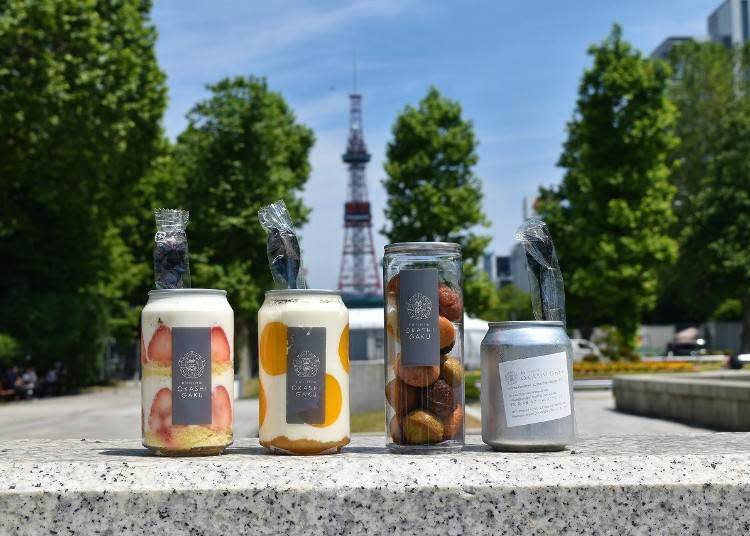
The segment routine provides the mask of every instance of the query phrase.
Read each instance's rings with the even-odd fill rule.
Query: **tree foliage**
[[[472,171],[478,160],[476,139],[471,122],[463,119],[460,104],[444,97],[433,86],[417,108],[408,105],[397,118],[392,129],[393,140],[387,144],[385,170],[388,177],[382,181],[388,197],[385,212],[389,224],[380,231],[392,242],[409,241],[447,241],[462,244],[464,259],[477,260],[489,242],[489,237],[475,234],[472,230],[477,226],[489,226],[488,221],[482,210],[481,180]]]
[[[587,337],[595,321],[615,324],[628,345],[632,347],[641,315],[655,305],[659,269],[673,262],[677,251],[676,241],[668,235],[674,219],[672,208],[674,188],[669,181],[672,165],[667,157],[679,141],[674,133],[675,111],[666,94],[670,71],[667,65],[644,58],[623,39],[619,27],[615,26],[605,42],[588,49],[594,64],[584,72],[574,117],[568,124],[568,137],[559,163],[566,171],[560,187],[541,190],[539,208],[552,233],[565,277],[569,321],[582,327]]]
[[[671,158],[675,164],[672,169],[671,180],[676,189],[674,204],[676,221],[671,234],[679,239],[694,208],[695,194],[700,191],[702,181],[708,175],[712,159],[719,153],[725,115],[732,113],[736,104],[736,91],[741,81],[736,78],[739,53],[718,43],[687,42],[673,49],[670,60],[674,74],[668,94],[678,111],[676,130],[680,142],[671,152]],[[709,317],[722,300],[705,271],[694,269],[701,266],[701,252],[685,246],[682,240],[677,263],[679,270],[664,269],[661,279],[659,302],[652,316],[655,320],[675,322],[702,321]]]
[[[742,349],[750,352],[750,216],[750,141],[750,80],[748,76],[750,47],[728,48],[712,43],[688,43],[676,48],[671,59],[680,76],[671,87],[670,93],[679,110],[678,131],[682,141],[672,155],[679,164],[672,177],[678,192],[676,207],[678,219],[676,233],[680,240],[680,270],[667,279],[679,304],[701,319],[713,314],[719,317],[739,315],[743,321]]]
[[[239,77],[223,80],[209,87],[211,96],[194,107],[188,115],[189,125],[178,138],[174,151],[176,163],[185,179],[184,206],[190,210],[191,222],[188,228],[193,285],[226,289],[235,314],[237,326],[243,329],[255,323],[255,315],[261,304],[264,291],[273,285],[266,255],[266,235],[259,223],[257,213],[260,208],[278,199],[284,199],[295,224],[300,226],[306,222],[309,211],[303,204],[300,194],[310,174],[309,154],[314,142],[313,131],[299,123],[281,95],[269,90],[264,79]]]
[[[738,299],[742,306],[743,330],[741,347],[744,352],[750,351],[750,107],[747,102],[742,102],[738,111],[728,113],[722,122],[719,150],[709,165],[707,175],[698,183],[698,187],[691,197],[690,205],[693,210],[684,217],[685,226],[681,236],[684,248],[700,259],[690,270],[699,273],[698,279],[711,281],[711,290],[719,297]],[[742,96],[743,101],[748,97]]]
[[[467,278],[464,287],[464,297],[466,302],[473,305],[468,312],[472,315],[488,321],[532,320],[533,316],[530,295],[514,285],[507,285],[497,289],[485,272],[479,272],[475,276]]]
[[[164,75],[158,68],[154,52],[155,32],[149,21],[150,1],[124,0],[115,3],[92,0],[55,0],[13,1],[0,1],[0,219],[0,248],[4,269],[0,281],[0,324],[41,367],[64,356],[79,382],[95,380],[97,357],[101,355],[111,316],[111,302],[120,298],[132,280],[128,250],[118,229],[118,219],[129,210],[129,192],[155,157],[166,96]]]
[[[382,181],[387,194],[385,214],[389,224],[380,231],[392,242],[413,241],[447,241],[462,244],[465,262],[464,275],[466,283],[465,307],[468,312],[476,314],[488,308],[487,302],[490,298],[477,289],[486,288],[486,282],[482,281],[476,263],[490,241],[489,237],[474,233],[476,226],[489,226],[488,221],[482,210],[481,182],[472,169],[478,160],[476,139],[471,122],[463,119],[460,103],[444,98],[434,86],[420,102],[418,107],[407,106],[397,118],[392,129],[393,140],[387,144],[385,170],[388,177]],[[495,291],[490,282],[489,292]]]

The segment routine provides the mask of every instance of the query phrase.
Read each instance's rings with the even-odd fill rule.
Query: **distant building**
[[[513,284],[526,292],[530,290],[527,272],[525,249],[521,242],[516,242],[511,249],[510,255],[502,256],[496,256],[493,252],[484,253],[482,267],[498,289],[510,284]],[[522,218],[525,221],[531,217],[537,217],[537,198],[530,200],[524,196],[522,203]]]
[[[671,36],[662,41],[650,55],[651,58],[657,58],[659,59],[668,60],[671,52],[675,47],[686,42],[690,42],[694,40],[692,37],[684,36]]]
[[[742,44],[750,39],[750,0],[724,0],[709,16],[707,20],[708,37],[710,41],[720,43],[727,47],[737,46]],[[695,39],[689,36],[670,36],[663,40],[653,51],[650,55],[653,58],[668,59],[671,51],[678,45]]]
[[[509,259],[511,277],[513,284],[528,293],[530,290],[527,267],[526,255],[524,246],[519,242],[517,242],[512,249]]]
[[[750,39],[750,15],[749,11],[748,0],[726,0],[708,17],[708,32],[710,40],[722,44],[727,47],[739,45]]]
[[[492,253],[485,253],[483,260],[483,269],[488,275],[497,288],[501,288],[508,285],[513,284],[527,292],[529,288],[528,278],[526,268],[525,250],[522,244],[516,243],[511,250],[511,254],[504,256],[497,256]]]
[[[499,288],[513,283],[510,260],[510,256],[497,256],[495,259],[495,280],[498,287]]]

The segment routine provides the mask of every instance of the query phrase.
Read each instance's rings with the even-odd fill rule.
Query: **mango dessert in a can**
[[[350,441],[349,404],[349,340],[348,311],[337,291],[306,289],[304,280],[300,276],[301,258],[298,240],[285,205],[281,200],[259,211],[260,222],[268,233],[267,251],[271,270],[277,289],[266,292],[266,299],[258,314],[259,352],[260,361],[259,430],[260,443],[272,452],[288,454],[323,454],[339,452]]]
[[[259,313],[260,396],[259,433],[261,445],[274,452],[294,454],[319,454],[337,452],[350,441],[349,406],[348,311],[337,292],[331,291],[292,289],[267,291],[265,302]]]

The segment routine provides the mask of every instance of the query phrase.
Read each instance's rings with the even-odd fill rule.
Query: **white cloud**
[[[310,3],[298,3],[288,4],[286,9],[276,9],[265,12],[255,4],[239,4],[240,9],[232,10],[232,18],[226,18],[225,14],[217,12],[212,15],[222,20],[191,20],[192,28],[173,29],[180,34],[170,60],[175,68],[215,72],[236,71],[238,65],[252,66],[254,72],[267,71],[290,60],[282,54],[288,49],[328,35],[340,33],[359,21],[368,19],[394,17],[414,8],[418,4],[413,0],[364,0],[350,2],[339,7],[326,9],[310,9]],[[208,30],[211,25],[222,27],[222,32],[218,33]]]

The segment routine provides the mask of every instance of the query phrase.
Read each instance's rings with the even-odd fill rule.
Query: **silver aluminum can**
[[[481,346],[481,388],[482,434],[483,441],[494,449],[510,451],[544,451],[561,450],[575,442],[575,422],[573,396],[572,346],[561,321],[514,321],[491,323]]]

